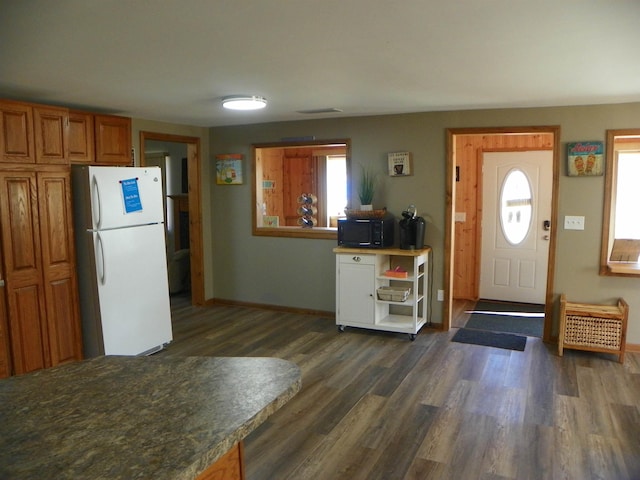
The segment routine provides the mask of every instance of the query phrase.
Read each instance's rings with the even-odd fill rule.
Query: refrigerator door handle
[[[95,228],[101,228],[101,208],[100,193],[97,179],[95,175],[92,176],[91,189],[92,200],[91,204],[93,220]]]
[[[102,286],[106,284],[106,266],[104,251],[104,245],[99,231],[96,235],[95,251],[96,261],[96,268],[98,280]]]

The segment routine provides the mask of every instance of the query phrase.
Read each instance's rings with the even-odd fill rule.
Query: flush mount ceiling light
[[[234,110],[257,110],[266,107],[267,103],[266,98],[260,96],[240,95],[235,96],[223,97],[222,104],[224,108]]]

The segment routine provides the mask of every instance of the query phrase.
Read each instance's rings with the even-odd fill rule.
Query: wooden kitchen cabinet
[[[69,117],[69,160],[75,164],[131,166],[133,164],[131,154],[132,141],[131,136],[131,118],[108,115],[97,115],[87,112],[71,111]]]
[[[75,245],[74,241],[70,173],[65,171],[62,172],[38,172],[37,177],[39,217],[42,258],[42,271],[44,280],[46,316],[49,330],[49,340],[52,365],[78,360],[82,358],[82,339],[80,325],[79,306],[76,272]]]
[[[83,358],[79,315],[71,207],[70,174],[68,168],[40,171],[0,171],[0,227],[3,239],[2,250],[8,333],[13,373],[20,374]]]
[[[0,162],[7,163],[19,163],[24,164],[35,163],[35,150],[33,128],[33,110],[31,105],[23,103],[3,100],[0,100]]]
[[[4,275],[2,265],[2,253],[0,250],[0,333],[0,378],[4,378],[11,375],[11,364],[10,349],[8,337],[8,329],[6,305],[4,291]]]
[[[68,109],[63,108],[40,106],[34,106],[33,110],[36,163],[41,164],[60,164],[64,165],[69,163],[67,156],[68,130]]]
[[[244,472],[243,449],[243,443],[241,441],[235,445],[224,455],[197,477],[196,480],[218,480],[222,479],[227,480],[244,480],[245,478]]]
[[[133,165],[131,153],[132,144],[131,133],[131,118],[108,115],[94,115],[95,129],[95,155],[97,164],[112,165]]]
[[[100,115],[58,107],[4,100],[0,100],[0,163],[56,165],[66,165],[70,163],[129,166],[133,164],[131,153],[132,142],[131,133],[131,118],[111,115]]]
[[[67,108],[54,107],[2,100],[0,104],[0,148],[1,154],[0,161],[6,163],[31,164],[68,164],[67,152],[68,130],[68,112]]]
[[[94,115],[88,112],[72,111],[69,112],[69,159],[71,163],[75,163],[88,164],[95,163],[95,144],[94,121]]]

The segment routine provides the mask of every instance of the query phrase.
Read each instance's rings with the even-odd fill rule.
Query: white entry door
[[[553,156],[553,151],[526,151],[522,152],[486,152],[483,156],[483,194],[480,298],[528,303],[545,304],[550,230]]]

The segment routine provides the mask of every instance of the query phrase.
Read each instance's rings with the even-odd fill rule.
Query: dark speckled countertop
[[[300,390],[300,369],[293,363],[276,358],[148,357],[120,357],[108,356],[74,363],[0,381],[0,479],[193,479],[251,432]]]

